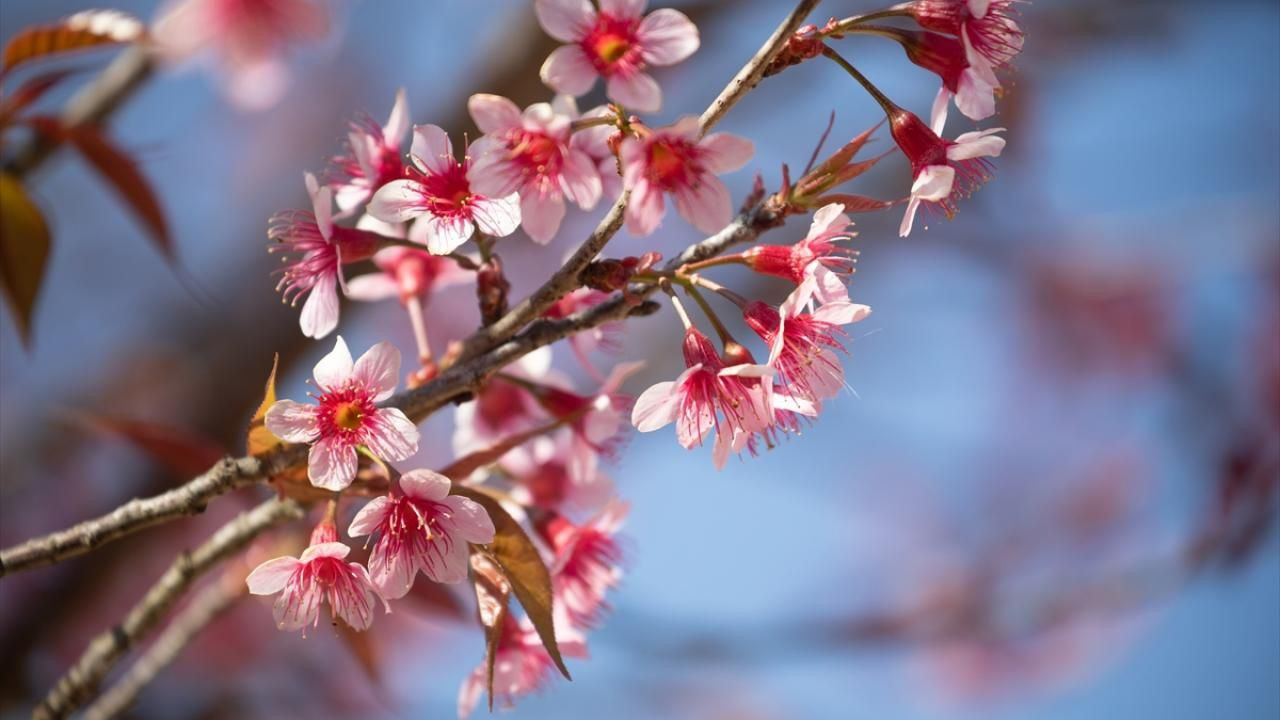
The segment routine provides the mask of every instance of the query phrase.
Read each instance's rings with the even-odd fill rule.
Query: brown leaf
[[[487,448],[475,451],[460,458],[441,470],[441,474],[455,481],[461,481],[477,470],[498,461],[508,452],[534,438],[560,427],[564,423],[556,421],[508,437]]]
[[[9,173],[0,173],[0,286],[13,313],[22,341],[27,344],[30,338],[31,318],[42,281],[50,249],[51,238],[41,211],[28,197],[20,181]]]
[[[532,623],[549,655],[566,679],[571,678],[562,658],[555,636],[552,611],[552,591],[550,575],[538,551],[518,522],[505,511],[497,500],[485,493],[455,483],[450,493],[468,498],[478,503],[487,511],[495,526],[495,539],[488,547],[492,557],[503,570],[516,596]]]
[[[215,442],[203,436],[180,429],[157,424],[122,418],[114,418],[82,412],[67,413],[67,418],[81,427],[126,440],[175,473],[184,477],[202,473],[226,455],[226,451]]]
[[[896,203],[888,201],[857,195],[836,193],[826,195],[816,201],[819,206],[831,203],[841,203],[845,206],[844,211],[850,213],[868,212],[885,209],[891,207]]]
[[[15,67],[33,60],[111,45],[133,42],[144,36],[146,27],[134,17],[116,10],[87,10],[70,16],[56,23],[25,28],[12,37],[4,49],[0,75],[6,74]]]
[[[246,452],[251,455],[259,455],[266,452],[279,445],[281,441],[265,427],[264,418],[267,411],[276,401],[275,381],[279,362],[279,354],[275,353],[273,365],[265,385],[263,399],[252,417],[249,427],[246,443]]]
[[[27,80],[14,93],[0,99],[0,129],[12,123],[16,115],[66,78],[75,72],[71,70],[59,70],[40,74]]]
[[[508,612],[509,598],[511,587],[509,582],[495,562],[482,551],[474,551],[471,555],[471,566],[474,572],[473,578],[479,618],[485,631],[486,649],[485,661],[486,675],[486,688],[488,695],[489,709],[492,713],[494,696],[493,687],[495,662]]]

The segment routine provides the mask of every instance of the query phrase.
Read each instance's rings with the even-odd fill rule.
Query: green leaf
[[[40,210],[28,197],[20,181],[9,173],[0,173],[0,286],[13,313],[24,345],[29,343],[33,310],[43,279],[51,242],[48,228]]]
[[[528,616],[548,653],[566,679],[571,679],[560,652],[554,630],[552,608],[552,590],[550,574],[539,553],[521,526],[492,496],[472,488],[461,486],[455,483],[450,493],[471,499],[481,505],[488,513],[495,527],[495,538],[488,548],[493,559],[499,564],[511,585],[513,591]]]

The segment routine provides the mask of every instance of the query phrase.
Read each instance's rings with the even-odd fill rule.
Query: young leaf
[[[266,452],[280,444],[280,440],[265,427],[264,418],[267,411],[276,401],[275,383],[279,360],[279,354],[275,353],[273,365],[265,385],[264,396],[250,422],[246,443],[246,452],[251,455],[258,455]]]
[[[552,616],[552,591],[550,575],[538,551],[517,521],[490,495],[455,483],[450,493],[471,499],[481,505],[488,513],[495,527],[495,540],[488,546],[492,557],[502,569],[549,655],[566,679],[571,678],[562,658],[556,639]]]
[[[23,343],[29,342],[33,309],[40,289],[50,248],[50,235],[41,211],[30,200],[18,179],[7,173],[0,173],[0,286],[13,313]]]
[[[843,203],[845,213],[854,213],[867,212],[886,209],[894,205],[895,201],[886,201],[858,195],[836,193],[827,195],[817,200],[816,204],[823,205],[834,203]]]
[[[58,70],[40,74],[27,80],[13,93],[0,99],[0,129],[10,125],[18,113],[37,100],[67,77],[74,74],[74,70]]]
[[[180,476],[191,476],[206,471],[227,453],[216,442],[202,436],[179,429],[157,424],[121,418],[114,418],[73,411],[67,415],[71,421],[87,429],[126,440],[144,452],[156,461]]]
[[[486,649],[485,661],[486,675],[486,688],[489,700],[489,710],[493,711],[493,699],[494,667],[508,612],[509,597],[511,588],[510,584],[496,563],[481,551],[474,549],[470,557],[479,618],[485,631]]]
[[[0,75],[6,74],[16,66],[41,58],[100,47],[136,41],[145,34],[144,25],[137,19],[123,12],[112,10],[87,10],[70,16],[54,24],[44,25],[27,28],[14,35],[4,49]]]

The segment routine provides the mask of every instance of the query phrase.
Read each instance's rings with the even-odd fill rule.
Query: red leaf
[[[227,454],[216,442],[195,433],[172,427],[123,418],[113,418],[74,411],[66,415],[70,421],[87,429],[125,440],[140,449],[157,462],[182,477],[201,474]]]
[[[123,12],[112,10],[87,10],[70,16],[54,24],[36,26],[24,29],[13,36],[5,47],[0,72],[1,76],[17,66],[33,60],[78,51],[136,41],[145,35],[145,26],[137,19]]]
[[[23,343],[29,343],[32,314],[42,281],[51,243],[48,227],[39,208],[31,202],[19,180],[8,173],[0,173],[0,285],[13,313]]]
[[[829,194],[815,201],[819,206],[831,203],[841,203],[845,206],[844,211],[850,213],[868,212],[885,209],[891,207],[897,203],[858,195],[846,194]]]
[[[14,117],[25,108],[36,101],[47,92],[63,80],[77,71],[71,70],[59,70],[38,75],[27,80],[11,95],[0,99],[0,129],[12,123]]]

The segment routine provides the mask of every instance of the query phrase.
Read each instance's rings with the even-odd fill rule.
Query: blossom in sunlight
[[[596,516],[582,526],[575,526],[563,518],[555,518],[547,532],[555,554],[551,570],[556,607],[563,610],[570,623],[579,629],[586,630],[597,627],[608,608],[605,595],[620,583],[623,574],[621,566],[622,554],[616,536],[622,526],[629,509],[628,503],[614,499]]]
[[[722,229],[732,219],[732,204],[728,190],[717,176],[739,169],[749,161],[754,151],[752,143],[744,138],[724,133],[716,133],[701,138],[698,118],[684,117],[672,126],[648,131],[642,138],[626,137],[619,148],[625,186],[632,193],[626,211],[627,228],[633,235],[643,236],[651,234],[659,225],[665,213],[664,195],[672,194],[679,214],[700,231],[710,234]]]
[[[321,359],[314,368],[314,379],[319,393],[316,404],[303,404],[288,399],[275,402],[265,415],[265,425],[274,434],[286,442],[310,444],[308,474],[313,485],[335,491],[343,490],[354,480],[358,465],[357,448],[362,447],[384,461],[402,461],[418,451],[419,433],[415,425],[397,408],[380,408],[376,405],[390,397],[396,387],[400,364],[400,352],[386,342],[374,345],[355,362],[340,335],[333,350]]]
[[[987,62],[973,56],[972,50],[967,50],[965,43],[958,39],[937,33],[896,30],[891,33],[901,42],[910,60],[917,65],[937,74],[943,82],[934,106],[944,111],[948,102],[954,97],[957,108],[970,119],[982,120],[994,115],[996,97],[1001,85]]]
[[[560,513],[597,511],[614,495],[614,483],[600,468],[600,456],[596,453],[581,453],[579,439],[571,432],[563,430],[532,439],[521,452],[512,452],[505,455],[500,464],[501,470],[517,483],[510,494],[522,504]]]
[[[263,109],[272,105],[283,95],[290,77],[283,57],[289,46],[297,42],[319,40],[329,31],[329,15],[322,3],[306,0],[177,0],[162,7],[151,33],[163,55],[176,62],[207,50],[215,53],[226,78],[229,94],[236,104],[248,109]]]
[[[858,251],[835,244],[857,236],[856,232],[849,229],[854,223],[844,212],[844,205],[832,202],[816,211],[808,232],[804,238],[792,245],[756,245],[742,253],[749,267],[756,272],[788,279],[797,284],[804,282],[815,264],[840,274],[853,273]]]
[[[1006,64],[1022,50],[1023,34],[1013,18],[1015,0],[914,0],[902,6],[923,28],[960,37],[971,59],[988,65],[987,72]]]
[[[997,128],[962,134],[953,141],[940,137],[946,115],[935,105],[932,129],[911,112],[893,106],[890,112],[890,130],[895,141],[911,164],[914,178],[906,211],[900,227],[900,236],[905,237],[910,234],[916,213],[922,203],[929,203],[939,208],[949,217],[955,215],[957,198],[969,195],[989,178],[991,165],[986,158],[998,156],[1004,148],[1005,140],[993,134],[1005,130]]]
[[[552,37],[567,44],[555,50],[545,61],[540,72],[543,82],[558,92],[580,97],[591,89],[599,76],[604,78],[609,99],[638,112],[658,112],[662,103],[661,88],[645,70],[650,66],[668,66],[686,59],[698,49],[700,40],[696,26],[682,12],[665,8],[643,15],[647,0],[602,0],[598,11],[586,0],[535,0],[535,10],[541,26]]]
[[[475,159],[468,172],[468,178],[479,191],[492,195],[519,194],[522,224],[531,238],[541,244],[548,244],[557,232],[565,214],[565,198],[586,210],[593,208],[601,196],[602,186],[596,162],[586,151],[571,142],[571,117],[556,110],[551,103],[535,103],[522,112],[507,98],[490,94],[475,94],[468,100],[468,109],[477,126],[485,135],[472,146]]]
[[[493,689],[497,705],[510,708],[521,697],[534,693],[546,685],[555,668],[554,663],[530,622],[523,620],[518,622],[508,615],[499,642],[494,664]],[[458,717],[465,720],[474,710],[486,687],[486,667],[481,663],[464,681],[460,689],[458,701]],[[556,641],[563,657],[586,658],[587,650],[584,639],[569,628],[556,624]]]
[[[282,251],[294,257],[286,257],[277,288],[285,301],[294,304],[302,297],[306,297],[300,316],[300,327],[306,337],[323,338],[335,329],[339,318],[338,288],[342,283],[341,269],[343,264],[370,257],[379,245],[379,237],[365,231],[337,226],[333,221],[331,188],[320,186],[314,175],[307,174],[305,178],[307,190],[313,204],[313,212],[288,211],[276,214],[269,220],[268,237],[279,244],[269,246],[269,251]]]
[[[833,396],[844,386],[843,366],[835,352],[845,350],[837,335],[842,333],[841,326],[859,321],[869,315],[870,308],[848,302],[826,303],[812,313],[807,313],[797,294],[793,293],[777,310],[760,301],[750,302],[744,310],[745,323],[770,347],[769,365],[775,369],[777,378],[787,394],[815,403]]]
[[[474,400],[459,405],[455,414],[455,426],[452,442],[453,452],[459,456],[489,448],[509,436],[530,430],[551,420],[534,396],[516,382],[525,381],[541,383],[562,381],[551,368],[552,353],[549,348],[542,348],[526,355],[503,370],[503,374],[511,378],[496,377],[487,382]],[[511,453],[521,453],[527,451],[522,447],[516,447]]]
[[[367,116],[352,124],[348,136],[347,154],[333,158],[328,184],[333,188],[335,201],[343,216],[354,214],[369,200],[378,188],[403,176],[402,146],[410,130],[409,110],[405,91],[402,87],[397,93],[393,107],[385,125],[379,125]]]
[[[747,437],[770,426],[773,418],[766,383],[773,373],[773,368],[753,363],[725,364],[705,335],[694,328],[688,328],[682,348],[687,369],[674,381],[660,382],[647,389],[636,399],[632,412],[632,423],[639,432],[652,432],[675,421],[678,442],[687,449],[700,445],[713,429],[716,433],[713,459],[717,468],[722,467],[729,454],[745,447]]]
[[[401,598],[408,593],[419,570],[434,582],[455,583],[465,579],[468,569],[468,543],[485,544],[494,541],[495,529],[490,517],[480,505],[470,499],[450,494],[451,482],[444,476],[428,470],[414,470],[406,473],[399,480],[399,493],[375,498],[363,507],[351,523],[348,534],[354,537],[379,535],[368,561],[372,580],[384,597],[391,599]]]
[[[413,297],[427,298],[433,290],[467,282],[474,274],[463,269],[453,260],[409,247],[396,246],[383,249],[373,255],[372,260],[379,271],[348,279],[346,294],[352,299],[364,301],[375,301],[398,298],[402,303]]]
[[[299,558],[285,556],[266,561],[256,567],[246,578],[249,592],[255,595],[281,594],[274,604],[273,612],[278,628],[290,631],[318,625],[320,606],[327,601],[335,623],[339,618],[355,630],[366,630],[372,622],[376,603],[380,600],[386,605],[375,588],[365,567],[345,560],[351,549],[339,540],[333,522],[325,520],[314,529],[309,546]]]
[[[515,195],[486,195],[475,190],[468,178],[470,159],[456,160],[448,134],[437,125],[415,125],[411,154],[412,167],[406,169],[410,177],[390,181],[377,190],[368,204],[368,213],[383,222],[398,223],[419,218],[415,226],[424,223],[422,239],[432,254],[442,255],[450,253],[470,238],[476,230],[495,237],[510,235],[520,225],[520,209]]]

